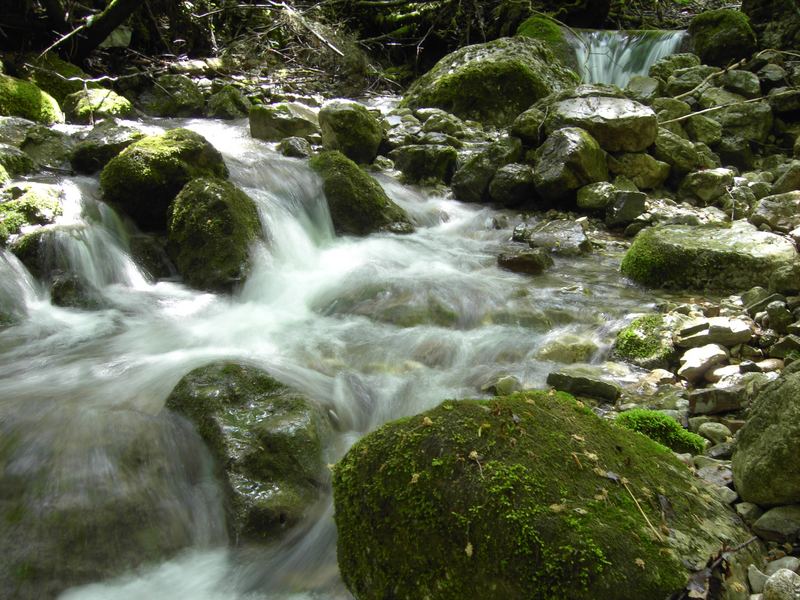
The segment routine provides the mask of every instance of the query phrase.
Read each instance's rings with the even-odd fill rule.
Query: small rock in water
[[[592,245],[580,224],[570,220],[554,220],[539,226],[529,232],[526,239],[532,248],[543,248],[559,254],[571,256],[587,253],[591,251]]]
[[[553,260],[546,251],[540,248],[535,248],[531,249],[514,249],[508,252],[501,253],[498,257],[498,265],[503,268],[515,272],[535,275],[540,274],[553,265]]]

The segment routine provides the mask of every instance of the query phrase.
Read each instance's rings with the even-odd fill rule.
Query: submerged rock
[[[712,496],[668,450],[648,439],[604,422],[567,395],[536,392],[488,401],[449,401],[426,413],[389,423],[359,441],[334,469],[334,496],[340,571],[347,586],[358,599],[411,598],[548,598],[636,600],[665,597],[684,588],[692,568],[699,569],[721,545],[746,541],[750,536],[733,512]],[[750,546],[734,558],[733,575],[724,582],[724,587],[747,585],[743,566],[752,562],[760,549]],[[653,524],[666,519],[664,531],[654,532],[631,501],[632,492]],[[657,493],[671,508],[665,515],[658,507]],[[622,530],[636,535],[619,536]]]
[[[191,181],[180,191],[170,206],[167,230],[168,241],[167,250],[180,274],[188,284],[201,289],[217,291],[229,291],[236,285],[242,283],[250,269],[249,255],[251,246],[262,234],[256,206],[252,199],[230,182],[212,178],[199,178]]]
[[[758,285],[767,287],[771,275],[776,269],[794,262],[798,257],[793,243],[782,236],[759,231],[748,223],[739,221],[729,227],[669,225],[650,228],[639,233],[622,261],[621,272],[637,282],[650,286],[738,291]]]
[[[561,66],[544,44],[533,39],[517,37],[499,39],[486,43],[464,47],[444,57],[427,73],[413,83],[403,99],[403,105],[411,108],[426,107],[438,107],[463,119],[470,119],[496,126],[508,125],[522,112],[537,100],[551,93],[576,84],[577,76],[571,71]]]
[[[334,228],[338,234],[365,235],[380,231],[389,231],[397,233],[407,233],[414,230],[406,213],[388,197],[377,181],[363,171],[352,161],[338,151],[325,151],[310,159],[310,165],[321,177]]]
[[[516,272],[535,275],[542,273],[548,268],[553,265],[553,261],[549,254],[541,248],[529,249],[516,249],[501,253],[498,257],[498,265],[505,269]]]
[[[305,513],[318,498],[328,476],[323,451],[331,432],[329,422],[318,407],[307,398],[279,382],[262,369],[242,363],[218,362],[196,369],[185,375],[172,391],[166,402],[166,407],[191,421],[209,449],[226,484],[229,527],[238,539],[245,541],[272,541],[299,522]]]
[[[106,165],[99,178],[105,199],[117,205],[136,222],[141,229],[148,231],[162,231],[166,229],[168,206],[183,186],[192,179],[199,177],[212,177],[227,178],[228,172],[220,153],[201,135],[181,128],[158,135],[148,136],[130,145]]]

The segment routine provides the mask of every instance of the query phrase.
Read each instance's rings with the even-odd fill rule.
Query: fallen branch
[[[284,2],[283,3],[276,5],[282,8],[284,12],[286,12],[290,19],[298,22],[321,42],[324,44],[340,57],[345,57],[344,53],[321,35],[310,25],[309,25],[301,15],[291,7]]]
[[[747,104],[767,100],[775,97],[797,92],[797,88],[792,88],[792,89],[777,93],[767,96],[763,96],[739,102],[732,102],[698,111],[679,117],[658,123],[661,126],[677,122],[680,122],[695,116],[728,108],[740,104]]]
[[[648,525],[654,533],[656,537],[660,542],[664,541],[663,537],[659,531],[655,528],[643,510],[640,504],[630,489],[625,479],[622,477],[621,482],[633,500],[636,506]]]
[[[731,70],[737,69],[744,65],[746,61],[744,59],[727,67],[723,70],[712,73],[694,88],[673,98],[677,100],[690,96],[700,89],[713,79],[726,73]]]

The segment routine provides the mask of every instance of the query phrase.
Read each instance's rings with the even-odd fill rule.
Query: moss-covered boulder
[[[12,117],[0,116],[0,143],[18,147],[22,144],[29,130],[37,124],[30,120],[17,117]]]
[[[259,238],[261,231],[257,208],[252,199],[228,181],[212,178],[199,178],[191,181],[180,191],[170,206],[167,231],[168,239],[167,250],[179,272],[188,284],[198,288],[216,291],[227,291],[243,281],[249,271],[249,253],[252,243]]]
[[[736,488],[743,500],[767,506],[800,503],[800,465],[797,460],[800,455],[800,374],[793,368],[791,373],[785,374],[762,390],[752,404],[748,421],[739,433],[733,460],[733,472]]]
[[[566,29],[561,26],[552,18],[544,14],[534,14],[518,25],[515,36],[530,38],[542,42],[556,57],[561,63],[574,71],[578,71],[577,57],[574,49],[567,39]]]
[[[623,259],[621,266],[622,273],[637,282],[653,287],[726,290],[739,291],[758,286],[767,287],[772,273],[779,268],[791,264],[798,259],[794,244],[783,236],[759,231],[747,222],[736,221],[730,227],[710,226],[668,225],[649,228],[639,233]]]
[[[286,102],[267,105],[253,105],[249,112],[249,124],[252,137],[269,141],[279,141],[287,137],[301,137],[307,139],[319,135],[319,123],[317,114],[309,107],[296,102]]]
[[[7,231],[12,234],[20,232],[22,228],[32,225],[45,225],[53,222],[56,217],[62,214],[61,192],[58,186],[39,183],[25,183],[5,188],[0,196],[0,222]]]
[[[206,109],[206,115],[213,118],[228,119],[235,119],[247,117],[252,104],[250,101],[240,89],[231,85],[225,85],[209,97]]]
[[[615,340],[613,351],[616,357],[641,367],[649,369],[660,368],[667,368],[669,364],[675,357],[675,350],[672,338],[672,330],[665,322],[664,316],[660,314],[640,316],[635,319],[618,333]]]
[[[96,172],[103,168],[109,161],[120,153],[134,142],[143,138],[144,134],[134,128],[120,125],[112,119],[106,119],[101,122],[90,131],[82,136],[80,140],[75,146],[70,157],[70,161],[72,168],[79,172],[88,174]]]
[[[473,598],[632,600],[666,598],[684,588],[692,568],[699,568],[722,546],[745,542],[751,535],[726,506],[711,496],[669,450],[645,437],[607,423],[565,394],[535,392],[487,401],[449,401],[430,411],[387,424],[356,443],[335,468],[333,481],[340,572],[347,586],[358,600],[394,598],[435,598],[441,600]],[[739,565],[724,585],[736,587],[746,581]],[[755,555],[750,547],[734,559],[746,565]],[[672,509],[663,512],[658,498]]]
[[[523,37],[497,39],[491,42],[464,47],[444,57],[427,73],[414,82],[405,95],[402,105],[412,108],[427,107],[439,107],[464,119],[473,119],[489,125],[502,126],[510,124],[514,118],[536,101],[551,93],[577,84],[577,74],[559,64],[543,42]]]
[[[0,75],[0,115],[20,117],[46,124],[60,123],[64,122],[64,116],[57,101],[51,96],[32,83],[5,75]]]
[[[623,176],[630,180],[641,190],[648,190],[661,187],[669,176],[671,168],[669,164],[659,160],[648,154],[642,153],[623,153],[608,157],[608,167],[611,174]]]
[[[756,49],[756,36],[750,24],[749,18],[744,13],[734,9],[720,9],[702,12],[692,19],[689,28],[695,51],[700,57],[703,63],[723,67],[727,66],[730,62],[749,57]]]
[[[29,130],[21,146],[22,150],[33,159],[35,168],[49,167],[56,169],[64,168],[75,145],[75,140],[69,135],[61,131],[42,125],[37,125]]]
[[[76,65],[63,60],[55,53],[49,52],[42,56],[31,55],[26,58],[26,65],[23,69],[23,76],[51,96],[61,105],[67,96],[80,91],[86,88],[93,89],[101,87],[97,82],[85,81],[93,78]]]
[[[380,231],[389,231],[399,233],[408,233],[413,229],[406,213],[389,198],[379,184],[369,175],[360,169],[358,165],[338,151],[325,151],[313,157],[310,161],[310,167],[320,175],[335,231],[339,234],[364,235]]]
[[[485,202],[490,200],[489,191],[490,184],[498,169],[506,165],[517,162],[522,158],[522,144],[517,137],[504,137],[495,141],[466,158],[456,171],[451,182],[452,191],[457,199],[467,202]]]
[[[686,430],[672,417],[659,411],[643,409],[634,409],[621,413],[615,420],[615,424],[621,427],[646,435],[646,436],[678,453],[689,453],[695,455],[702,453],[705,448],[705,442],[702,437]]]
[[[99,178],[105,199],[117,205],[144,230],[162,231],[166,229],[167,209],[170,203],[185,184],[196,177],[212,177],[227,178],[228,172],[221,155],[203,136],[186,129],[175,129],[159,135],[148,136],[130,145],[106,165]]]
[[[331,430],[330,424],[320,409],[307,398],[277,381],[262,369],[242,363],[218,362],[195,369],[183,377],[167,398],[166,407],[190,420],[207,445],[226,484],[229,525],[236,539],[250,541],[271,541],[300,521],[304,513],[319,496],[327,480],[327,472],[323,452]]]
[[[167,74],[156,78],[154,87],[143,95],[140,100],[143,109],[149,114],[162,117],[190,117],[203,115],[205,106],[205,100],[201,91],[191,78],[178,74]]]
[[[113,91],[105,89],[89,89],[77,92],[66,97],[63,102],[64,111],[69,122],[86,124],[96,120],[111,117],[123,117],[128,115],[132,112],[133,108],[129,100]]]
[[[390,152],[389,157],[395,162],[395,167],[401,171],[405,180],[414,183],[449,183],[455,170],[458,157],[457,151],[450,146],[438,144],[412,144],[399,147]]]
[[[320,109],[318,117],[322,136],[323,147],[328,150],[338,150],[355,162],[369,164],[374,160],[378,153],[378,149],[383,137],[383,129],[375,116],[364,106],[356,102],[344,100],[333,100],[328,102]]]
[[[27,154],[21,150],[11,145],[0,143],[0,163],[11,177],[28,174],[34,170],[34,163],[32,158]]]
[[[574,127],[567,127],[553,132],[536,152],[534,166],[536,190],[543,199],[552,202],[574,202],[578,189],[588,184],[608,180],[608,171],[605,153],[595,139],[585,130]]]

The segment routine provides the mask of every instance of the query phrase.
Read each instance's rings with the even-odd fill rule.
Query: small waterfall
[[[660,59],[676,52],[680,47],[686,35],[686,31],[668,31],[650,30],[644,31],[587,30],[578,32],[579,38],[572,37],[578,63],[584,83],[596,83],[613,84],[623,88],[633,75],[647,75],[650,67]]]

